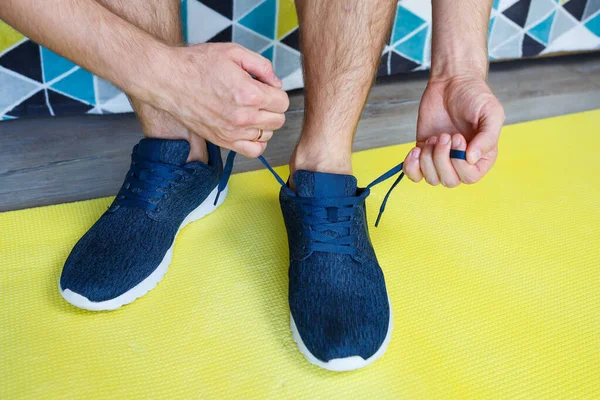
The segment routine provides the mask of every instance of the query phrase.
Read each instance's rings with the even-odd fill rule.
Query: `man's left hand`
[[[424,93],[420,104],[417,127],[417,145],[409,154],[404,165],[404,172],[412,181],[417,182],[424,178],[431,185],[441,184],[447,187],[454,187],[462,183],[470,184],[479,181],[492,167],[497,157],[498,150],[497,146],[500,132],[505,118],[503,107],[492,93],[484,79],[460,76],[447,79],[431,79]],[[467,151],[467,161],[450,158],[450,149]]]

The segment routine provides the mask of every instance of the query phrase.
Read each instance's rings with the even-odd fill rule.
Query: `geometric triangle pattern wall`
[[[128,112],[132,109],[127,98],[118,88],[47,49],[33,42],[0,21],[0,120],[34,116],[54,116],[80,114],[99,114]],[[206,42],[236,42],[272,60],[276,73],[283,81],[285,90],[303,87],[300,63],[298,22],[293,0],[182,0],[182,18],[187,42],[191,44]],[[488,32],[489,59],[514,59],[558,52],[600,49],[600,0],[494,0]],[[391,34],[382,56],[379,75],[388,75],[426,69],[430,67],[431,29],[431,2],[426,0],[401,0],[398,4]]]

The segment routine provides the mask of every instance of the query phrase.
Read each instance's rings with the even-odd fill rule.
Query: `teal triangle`
[[[4,115],[3,117],[2,115],[2,119],[5,120],[11,120],[16,118]]]
[[[70,61],[62,57],[48,49],[41,47],[42,59],[43,70],[44,74],[44,81],[49,82],[61,75],[76,67],[76,65]]]
[[[529,34],[537,39],[544,44],[547,45],[555,15],[557,11],[553,11],[548,17],[541,22],[529,29]]]
[[[397,10],[396,18],[393,31],[392,40],[392,44],[400,40],[412,32],[417,29],[426,22],[426,21],[421,18],[402,6],[398,5]]]
[[[50,86],[51,87],[70,96],[84,101],[95,106],[95,93],[94,88],[93,75],[87,71],[81,68]]]
[[[268,59],[272,62],[273,60],[273,46],[270,47],[261,53],[261,55]]]
[[[395,49],[403,55],[421,64],[423,63],[424,53],[425,46],[427,37],[427,28],[425,27],[419,31],[411,37],[405,41],[398,44]]]
[[[275,27],[277,7],[277,0],[266,0],[248,14],[238,21],[238,23],[270,39],[275,39]]]
[[[187,16],[187,11],[188,9],[187,0],[181,0],[181,7],[180,5],[181,14],[180,18],[181,18],[183,33],[184,39],[184,43],[188,43],[188,28],[187,23],[188,25]]]
[[[590,19],[585,25],[587,28],[597,36],[600,37],[600,14],[597,14],[594,18]]]
[[[493,3],[493,9],[496,10],[497,10],[500,2],[500,0],[494,0]]]

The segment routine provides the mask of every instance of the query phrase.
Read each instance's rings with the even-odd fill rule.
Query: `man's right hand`
[[[212,143],[235,151],[248,157],[257,157],[263,153],[266,147],[266,142],[273,136],[273,131],[282,127],[285,121],[284,112],[289,108],[289,100],[286,92],[281,89],[283,83],[274,73],[271,62],[262,56],[233,43],[205,43],[187,47],[160,47],[158,51],[164,52],[157,59],[166,60],[166,64],[155,65],[158,74],[153,82],[149,82],[149,87],[145,88],[141,98],[158,108],[167,111],[193,132],[201,136]],[[259,134],[259,128],[264,131],[260,141],[254,142]]]

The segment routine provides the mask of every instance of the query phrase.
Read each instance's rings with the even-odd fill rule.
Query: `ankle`
[[[294,151],[290,160],[290,184],[293,189],[293,182],[292,177],[295,171],[299,170],[348,175],[352,175],[351,152],[340,150],[340,148],[334,149],[329,149],[324,146],[304,146],[303,143],[299,143]]]

